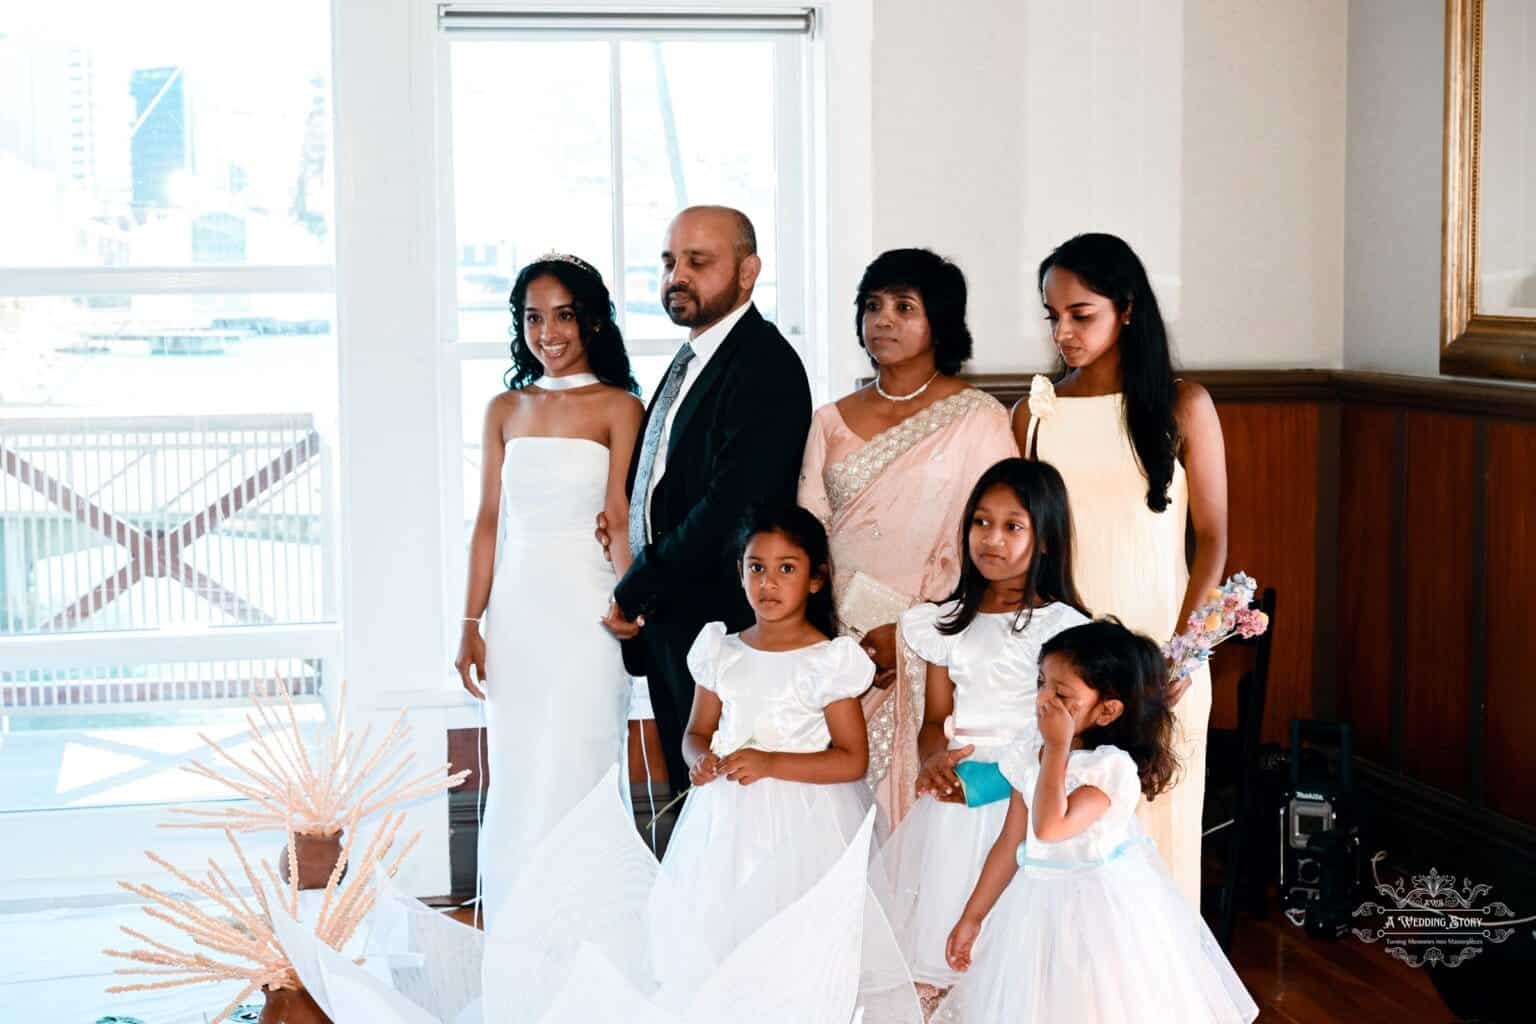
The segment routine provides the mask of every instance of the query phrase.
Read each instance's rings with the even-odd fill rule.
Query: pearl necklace
[[[915,390],[905,395],[894,395],[885,391],[881,384],[881,376],[878,372],[874,382],[875,389],[880,396],[890,401],[897,402],[903,402],[912,400],[923,394],[939,375],[938,370],[922,385]]]
[[[533,381],[539,388],[550,391],[563,391],[600,383],[599,379],[594,373],[577,373],[555,377],[544,375]]]

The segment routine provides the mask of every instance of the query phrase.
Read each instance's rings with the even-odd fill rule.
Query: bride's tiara
[[[590,264],[575,255],[550,251],[539,256],[537,262],[562,262],[571,264],[588,273],[601,279],[599,271]]]

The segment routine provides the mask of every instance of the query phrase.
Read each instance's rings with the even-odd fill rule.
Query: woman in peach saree
[[[881,254],[865,271],[858,290],[856,329],[877,373],[874,382],[815,412],[802,467],[798,501],[824,521],[830,537],[839,630],[859,638],[879,669],[875,685],[862,698],[870,736],[868,777],[879,809],[879,830],[888,835],[914,802],[918,766],[916,741],[923,715],[926,666],[898,635],[898,614],[915,603],[947,599],[958,581],[962,507],[975,481],[996,461],[1018,455],[1006,408],[990,396],[955,377],[972,352],[972,338],[965,323],[966,285],[959,267],[924,249],[900,249]]]

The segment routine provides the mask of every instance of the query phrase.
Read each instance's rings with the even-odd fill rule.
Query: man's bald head
[[[676,214],[668,228],[661,257],[662,266],[661,297],[663,306],[672,322],[690,327],[695,335],[749,300],[761,267],[753,224],[740,210],[711,205],[690,207]]]
[[[720,205],[700,205],[687,208],[677,214],[674,223],[685,218],[703,218],[712,230],[731,235],[733,248],[738,262],[749,256],[757,254],[757,242],[755,229],[750,219],[738,209]]]

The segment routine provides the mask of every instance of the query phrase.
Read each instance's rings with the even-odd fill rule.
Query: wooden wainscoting
[[[1536,747],[1536,422],[1497,421],[1488,425],[1486,440],[1486,566],[1482,599],[1486,617],[1481,643],[1484,673],[1481,794],[1487,806],[1510,817],[1536,825],[1536,771],[1532,770],[1533,751]]]
[[[1491,851],[1536,868],[1536,774],[1526,765],[1536,744],[1536,388],[1337,371],[1191,371],[1215,398],[1226,437],[1231,525],[1228,566],[1247,571],[1279,593],[1265,739],[1283,742],[1292,717],[1350,720],[1386,842],[1419,844],[1433,833],[1439,849],[1469,864]],[[1233,724],[1235,680],[1246,666],[1242,652],[1223,650],[1216,655],[1214,726]],[[1009,402],[1027,393],[1027,375],[977,377],[977,384]]]
[[[1392,764],[1400,710],[1394,701],[1394,681],[1403,678],[1404,639],[1396,628],[1403,621],[1393,611],[1404,584],[1400,577],[1403,524],[1394,514],[1404,506],[1397,488],[1405,476],[1400,415],[1390,409],[1351,407],[1341,411],[1338,563],[1332,581],[1337,588],[1337,714],[1354,725],[1358,752],[1382,764]]]
[[[1229,544],[1227,564],[1234,570],[1241,569],[1277,592],[1270,677],[1264,720],[1264,740],[1282,742],[1291,719],[1318,717],[1318,683],[1332,676],[1331,658],[1320,657],[1317,643],[1319,510],[1323,507],[1318,467],[1327,410],[1317,403],[1233,400],[1216,394],[1229,457]],[[1236,725],[1236,683],[1250,660],[1242,647],[1218,651],[1213,660],[1213,725],[1230,729]],[[1231,453],[1246,453],[1242,464]]]
[[[1356,723],[1362,752],[1384,768],[1453,796],[1469,808],[1523,824],[1536,839],[1536,784],[1521,766],[1536,740],[1536,535],[1536,389],[1340,373],[1339,400],[1343,404],[1340,559],[1335,579],[1341,610],[1338,648],[1340,711]]]

